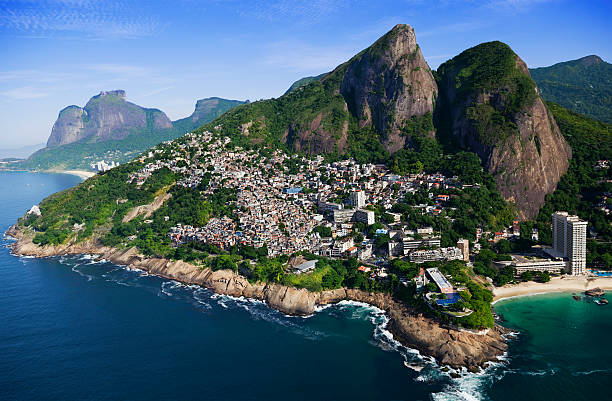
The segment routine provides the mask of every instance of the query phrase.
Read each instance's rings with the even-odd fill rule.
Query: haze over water
[[[6,247],[0,248],[0,273],[3,278],[0,305],[0,400],[78,399],[277,400],[295,399],[376,400],[480,399],[507,400],[572,400],[606,398],[606,385],[612,382],[612,371],[606,366],[612,358],[612,353],[605,343],[612,329],[612,308],[574,301],[567,294],[539,296],[501,302],[495,307],[507,320],[506,324],[523,332],[511,344],[508,365],[491,368],[486,373],[453,380],[413,352],[389,340],[384,317],[377,309],[345,304],[327,308],[308,318],[287,317],[258,302],[214,296],[210,291],[151,276],[83,256],[42,259],[12,257]],[[21,173],[0,173],[0,230],[5,231],[23,213],[46,196],[79,183],[79,179],[68,175]],[[405,363],[424,367],[419,373],[406,367]]]

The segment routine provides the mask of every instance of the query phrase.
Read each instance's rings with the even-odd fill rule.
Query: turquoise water
[[[587,300],[575,301],[569,293],[554,293],[550,294],[511,299],[499,302],[494,309],[506,319],[505,326],[519,330],[521,334],[512,342],[509,354],[510,362],[508,368],[503,370],[503,378],[494,384],[489,395],[494,399],[573,400],[611,399],[610,388],[612,384],[612,308],[608,306],[601,306]]]
[[[394,342],[384,328],[386,317],[377,309],[347,303],[326,308],[307,318],[287,317],[259,302],[216,296],[207,290],[155,277],[82,256],[41,259],[13,257],[5,246],[0,249],[0,400],[71,400],[75,399],[176,400],[432,400],[557,400],[604,399],[606,384],[612,383],[610,371],[606,366],[612,356],[606,346],[612,309],[574,301],[567,294],[507,300],[495,306],[507,319],[506,324],[522,331],[512,342],[507,361],[479,374],[452,380],[428,360]],[[0,173],[0,229],[4,230],[33,205],[47,195],[79,183],[76,177],[52,174]]]

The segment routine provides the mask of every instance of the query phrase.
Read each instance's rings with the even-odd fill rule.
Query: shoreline
[[[12,254],[16,256],[45,257],[82,254],[96,255],[115,264],[142,270],[154,275],[191,285],[195,284],[209,289],[218,294],[255,299],[265,302],[267,306],[289,315],[300,316],[310,316],[319,308],[346,300],[364,303],[383,310],[388,319],[387,330],[392,334],[394,339],[406,347],[418,350],[424,356],[433,357],[440,366],[448,366],[455,369],[464,367],[471,371],[477,371],[491,362],[497,362],[508,349],[507,341],[504,337],[508,330],[497,325],[484,334],[477,334],[460,330],[427,317],[415,310],[393,299],[389,294],[367,292],[356,289],[342,288],[318,292],[312,292],[275,283],[251,283],[244,277],[230,270],[213,271],[209,268],[203,268],[179,260],[175,261],[159,258],[148,258],[138,253],[135,248],[119,249],[105,247],[93,240],[78,243],[41,247],[33,243],[31,234],[12,226],[5,234],[18,239],[10,246]]]
[[[82,179],[83,181],[96,175],[97,172],[81,170],[63,170],[59,169],[39,170],[17,169],[0,169],[0,172],[18,172],[41,173],[66,174],[76,176]]]
[[[496,287],[493,292],[494,296],[492,305],[502,300],[521,297],[551,293],[568,292],[583,292],[586,290],[599,287],[603,290],[608,290],[612,291],[612,278],[581,276],[577,277],[569,276],[563,277],[553,277],[549,283],[543,283],[531,282],[509,285],[502,287]]]
[[[92,171],[78,170],[67,170],[52,169],[48,170],[43,170],[42,172],[52,173],[67,174],[71,175],[76,176],[82,179],[83,181],[96,175],[97,173]]]

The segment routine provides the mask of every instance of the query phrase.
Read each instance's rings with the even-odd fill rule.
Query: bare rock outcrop
[[[104,91],[90,99],[84,108],[76,106],[69,106],[61,111],[51,133],[47,143],[48,147],[68,144],[84,140],[98,141],[115,140],[121,139],[133,133],[147,129],[155,129],[159,130],[172,128],[172,123],[166,115],[160,110],[143,108],[127,101],[125,91],[121,90]]]
[[[402,129],[412,116],[422,116],[428,113],[433,113],[438,89],[432,73],[422,54],[412,27],[404,24],[398,24],[366,50],[349,61],[345,71],[340,90],[348,105],[350,111],[358,118],[360,126],[373,125],[382,137],[385,147],[392,153],[404,147],[406,136],[402,134]]]

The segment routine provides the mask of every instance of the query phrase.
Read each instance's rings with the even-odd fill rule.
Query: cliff
[[[403,129],[413,116],[421,116],[434,111],[434,105],[438,90],[436,83],[416,41],[414,30],[410,26],[402,24],[396,26],[367,49],[349,61],[344,73],[340,89],[352,115],[357,117],[360,127],[372,125],[382,137],[385,148],[391,152],[395,152],[404,146],[406,139]]]
[[[325,153],[347,154],[352,149],[376,146],[394,152],[403,147],[409,136],[407,127],[417,119],[429,120],[431,129],[423,134],[433,134],[432,115],[437,94],[436,83],[416,41],[414,30],[410,26],[399,24],[367,48],[329,73],[296,82],[287,93],[279,98],[256,102],[233,110],[211,124],[223,126],[222,133],[238,140],[253,143],[284,143],[294,150],[312,154]]]
[[[437,71],[441,98],[438,119],[450,122],[447,133],[439,133],[464,148],[479,154],[485,168],[494,176],[498,189],[506,200],[516,205],[518,216],[521,220],[535,217],[547,194],[552,193],[561,177],[568,169],[571,150],[541,98],[525,64],[506,44],[491,41],[467,50],[439,67]]]
[[[359,290],[341,289],[318,292],[317,293],[272,283],[251,283],[245,278],[229,270],[212,271],[208,268],[201,268],[182,261],[173,261],[157,258],[147,258],[139,254],[135,248],[121,250],[105,247],[92,240],[76,244],[41,247],[33,243],[31,236],[13,226],[6,233],[18,239],[11,247],[14,255],[42,257],[72,254],[95,254],[114,263],[144,270],[152,274],[190,284],[200,285],[220,294],[264,300],[269,306],[287,314],[296,315],[312,315],[316,306],[336,303],[342,300],[350,300],[367,303],[386,311],[389,319],[388,329],[403,345],[419,350],[423,355],[432,356],[441,364],[456,368],[465,367],[471,370],[476,370],[490,361],[496,361],[508,348],[503,336],[506,330],[499,326],[480,334],[442,326],[434,320],[423,316],[384,293],[370,293]]]
[[[147,109],[126,101],[126,93],[121,90],[103,92],[91,98],[83,109],[74,105],[61,110],[47,143],[48,147],[68,144],[84,140],[93,141],[120,140],[131,134],[144,130],[159,130],[172,128],[172,123],[164,113],[156,109]]]

